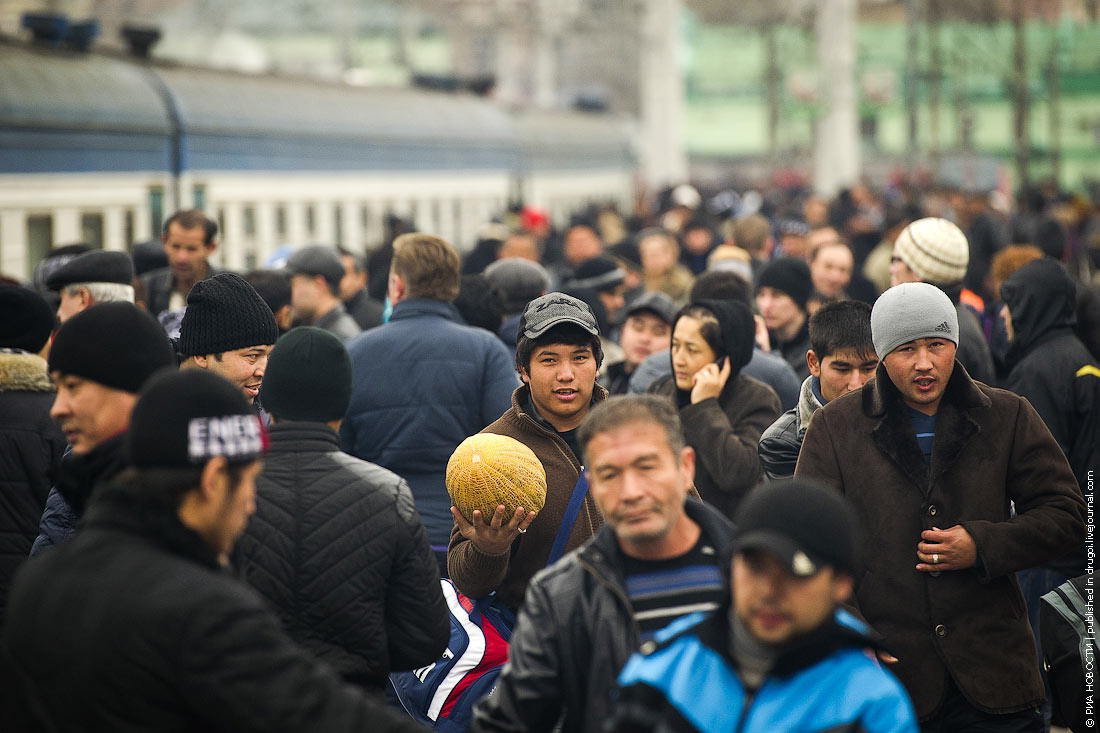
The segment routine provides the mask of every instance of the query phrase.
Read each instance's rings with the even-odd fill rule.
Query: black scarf
[[[125,431],[104,441],[85,454],[69,453],[61,461],[58,479],[56,488],[69,505],[78,518],[82,516],[93,491],[96,485],[112,478],[126,467],[123,446]]]

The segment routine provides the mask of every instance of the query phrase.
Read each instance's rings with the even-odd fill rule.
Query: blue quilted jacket
[[[511,395],[519,383],[511,355],[497,336],[485,330],[464,325],[451,303],[411,298],[395,305],[390,322],[355,337],[346,344],[352,361],[354,386],[351,402],[340,433],[344,451],[397,473],[408,482],[432,545],[445,552],[453,522],[444,479],[447,461],[459,443],[499,418],[511,405]]]

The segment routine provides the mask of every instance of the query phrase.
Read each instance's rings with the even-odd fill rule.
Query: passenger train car
[[[635,183],[635,159],[629,124],[612,116],[561,112],[510,112],[479,96],[400,88],[366,88],[268,75],[250,75],[153,62],[117,55],[55,51],[0,38],[0,272],[22,278],[53,246],[80,241],[118,251],[158,235],[161,221],[176,208],[194,206],[217,218],[222,228],[216,263],[236,270],[256,266],[283,245],[338,244],[360,251],[380,243],[387,213],[410,218],[418,229],[440,234],[464,250],[473,246],[478,229],[513,200],[543,206],[557,223],[587,203],[615,202],[629,208]]]

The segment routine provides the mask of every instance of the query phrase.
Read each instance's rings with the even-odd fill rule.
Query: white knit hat
[[[966,236],[958,226],[946,219],[930,217],[913,221],[899,234],[894,244],[894,256],[898,257],[924,281],[932,284],[947,285],[962,281],[966,273],[969,260],[969,248]]]

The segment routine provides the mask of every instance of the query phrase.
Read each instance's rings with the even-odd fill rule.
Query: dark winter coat
[[[362,330],[356,321],[347,311],[342,303],[338,303],[333,309],[316,320],[312,325],[327,331],[333,334],[342,341],[346,341],[360,334]]]
[[[604,527],[589,543],[538,574],[532,580],[512,638],[508,662],[493,694],[477,705],[472,732],[510,732],[551,731],[562,714],[562,733],[600,732],[611,711],[611,694],[621,668],[642,641],[625,588],[623,556],[611,527]],[[690,499],[684,507],[721,558],[730,550],[734,527],[714,510]]]
[[[1040,616],[1040,637],[1051,690],[1052,721],[1055,726],[1066,726],[1076,732],[1088,731],[1095,723],[1095,660],[1099,653],[1093,615],[1095,592],[1093,575],[1088,573],[1067,581],[1042,597]]]
[[[1075,310],[1073,283],[1061,264],[1048,258],[1029,263],[1018,270],[1002,285],[1002,295],[1010,311],[1014,336],[1008,356],[1010,369],[1004,387],[1026,398],[1035,408],[1068,458],[1080,486],[1086,486],[1088,470],[1100,468],[1100,369],[1088,350],[1074,334]]]
[[[845,494],[855,509],[863,532],[861,549],[865,567],[857,579],[855,595],[861,614],[885,639],[900,661],[891,668],[910,692],[919,719],[929,718],[943,700],[949,673],[971,704],[988,713],[1009,713],[1036,707],[1045,695],[1036,662],[1036,650],[1015,572],[1047,562],[1083,542],[1084,501],[1064,456],[1030,403],[1014,394],[974,382],[956,360],[938,412],[930,467],[926,464],[901,396],[881,364],[875,378],[862,388],[834,400],[816,412],[805,436],[795,476],[819,480]],[[972,569],[932,574],[916,570],[916,546],[923,530],[961,525],[976,544],[978,564]]]
[[[519,609],[531,577],[546,566],[550,551],[582,469],[581,461],[558,434],[528,414],[530,388],[526,385],[513,392],[511,409],[482,431],[512,437],[530,448],[540,460],[545,470],[547,487],[545,504],[530,526],[528,532],[515,539],[509,551],[498,555],[487,555],[459,533],[457,526],[452,529],[448,554],[448,571],[457,588],[468,597],[479,599],[496,590],[498,599],[512,609]],[[566,545],[565,553],[579,547],[596,533],[603,524],[603,517],[591,494],[585,496]],[[606,400],[607,391],[596,384],[593,401]]]
[[[436,300],[410,299],[396,304],[390,322],[357,336],[346,344],[352,361],[354,384],[351,402],[340,432],[342,448],[348,453],[393,471],[408,482],[432,546],[446,547],[453,523],[445,481],[446,463],[455,449],[466,437],[475,434],[506,411],[518,382],[511,355],[495,335],[463,324],[452,304]]]
[[[791,478],[794,474],[804,434],[815,411],[822,406],[814,392],[812,384],[813,377],[809,377],[803,382],[799,402],[796,408],[786,411],[770,426],[763,432],[758,447],[759,457],[766,476],[770,479]]]
[[[439,659],[449,640],[449,614],[440,588],[437,562],[430,549],[407,485],[396,474],[340,452],[338,434],[326,424],[311,422],[277,422],[270,427],[271,447],[256,483],[256,511],[236,548],[235,560],[244,578],[270,602],[291,638],[336,669],[348,681],[363,686],[383,687],[390,671],[415,669]]]
[[[365,288],[347,300],[344,304],[346,311],[356,322],[362,330],[366,330],[381,325],[383,321],[384,306],[382,302],[370,297]]]
[[[781,414],[779,399],[770,387],[751,377],[740,374],[729,379],[718,397],[680,407],[679,411],[686,442],[696,450],[695,485],[704,501],[710,503],[726,516],[732,518],[742,498],[765,478],[758,454],[758,444],[762,434]],[[676,402],[677,390],[673,376],[658,381],[649,390]]]
[[[17,568],[25,561],[38,532],[38,525],[49,491],[55,480],[66,442],[58,424],[48,415],[56,395],[47,371],[46,361],[39,356],[21,351],[0,349],[0,625],[2,625],[8,588]]]
[[[993,385],[996,379],[991,349],[985,337],[977,317],[969,307],[956,302],[955,306],[959,324],[959,340],[956,357],[974,380]]]
[[[776,353],[782,356],[792,368],[799,379],[803,380],[810,376],[809,367],[806,361],[806,353],[812,347],[809,335],[807,318],[799,332],[789,341],[781,342],[774,331],[769,332],[772,349],[772,353]]]
[[[85,454],[69,452],[62,459],[58,473],[57,485],[50,491],[39,525],[39,535],[35,540],[30,552],[32,558],[50,548],[67,542],[77,529],[77,525],[94,491],[99,484],[111,480],[126,467],[123,445],[125,433],[120,433],[104,441]]]
[[[111,487],[98,493],[79,533],[68,543],[23,566],[10,595],[8,622],[0,646],[0,694],[5,696],[2,714],[6,730],[147,732],[152,731],[224,731],[228,732],[420,730],[412,721],[403,721],[381,703],[342,683],[337,674],[292,642],[256,591],[222,571],[214,553],[196,533],[184,527],[174,513],[143,498],[142,490]]]

